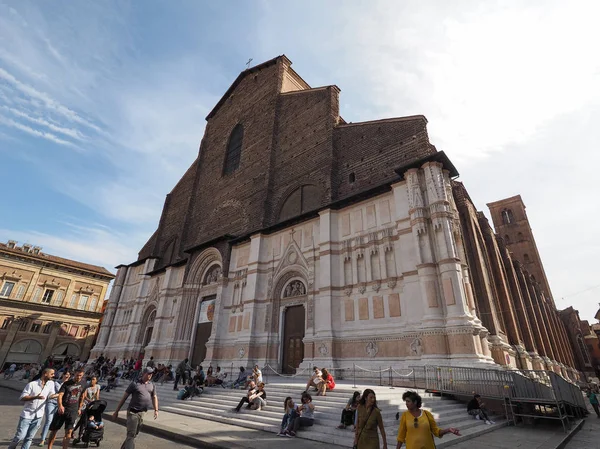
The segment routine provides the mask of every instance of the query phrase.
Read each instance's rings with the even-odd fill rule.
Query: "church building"
[[[552,350],[557,340],[537,342],[537,332],[560,332],[560,319],[531,324],[520,312],[524,306],[535,307],[544,299],[481,214],[476,210],[450,159],[429,142],[426,118],[421,115],[348,123],[339,114],[339,88],[334,85],[311,88],[293,69],[287,56],[280,56],[242,72],[208,115],[198,156],[167,197],[157,229],[141,250],[137,261],[119,267],[92,357],[152,357],[171,364],[188,357],[193,364],[268,366],[287,374],[312,365],[342,369],[353,365],[402,367],[429,364],[552,370],[572,379],[578,378],[568,347]]]

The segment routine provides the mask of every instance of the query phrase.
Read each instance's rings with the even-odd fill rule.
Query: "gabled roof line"
[[[215,106],[209,113],[206,118],[207,121],[214,116],[240,82],[244,78],[249,74],[260,70],[266,67],[270,66],[274,64],[280,59],[287,61],[288,65],[291,65],[291,62],[284,54],[245,70],[241,72]]]

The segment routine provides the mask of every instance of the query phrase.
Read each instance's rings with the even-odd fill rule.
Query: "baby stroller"
[[[93,416],[95,421],[102,421],[102,415],[107,406],[107,402],[103,400],[100,400],[89,403],[81,415],[77,427],[79,427],[79,437],[73,440],[74,445],[80,442],[86,443],[84,447],[89,447],[89,444],[93,442],[99,447],[104,434],[104,428],[96,429],[88,428],[89,417]]]

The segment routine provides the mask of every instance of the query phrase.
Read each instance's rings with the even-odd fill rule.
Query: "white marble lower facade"
[[[152,355],[159,362],[175,363],[188,356],[194,362],[225,366],[236,365],[269,364],[277,370],[285,371],[314,364],[339,369],[357,364],[366,367],[436,364],[468,366],[493,366],[496,362],[515,367],[517,354],[502,335],[490,337],[478,318],[464,253],[461,229],[448,174],[439,162],[427,162],[422,167],[408,170],[404,180],[390,186],[390,190],[373,198],[338,209],[323,209],[317,217],[276,232],[254,234],[246,241],[233,246],[228,258],[215,248],[206,248],[191,256],[185,265],[173,266],[151,275],[158,260],[152,258],[120,268],[92,356],[134,357],[143,352],[145,359]]]

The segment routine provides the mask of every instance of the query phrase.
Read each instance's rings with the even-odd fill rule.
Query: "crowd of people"
[[[127,438],[123,447],[132,449],[144,414],[152,406],[157,418],[158,404],[154,384],[172,381],[180,399],[191,398],[202,393],[205,387],[244,388],[246,392],[232,412],[238,413],[246,403],[246,409],[260,411],[267,406],[267,394],[262,372],[257,364],[249,371],[241,365],[236,380],[227,379],[227,373],[218,366],[214,369],[211,364],[205,372],[202,366],[192,367],[187,358],[174,366],[155,363],[153,356],[142,367],[142,358],[117,360],[101,357],[89,364],[68,357],[58,361],[50,357],[40,366],[33,364],[18,366],[12,363],[3,374],[5,378],[15,377],[30,381],[20,396],[25,405],[18,424],[16,433],[8,448],[14,449],[21,440],[23,449],[28,449],[38,429],[42,428],[40,444],[52,448],[58,431],[64,427],[63,449],[67,447],[75,431],[88,429],[102,430],[105,424],[95,416],[80,417],[89,404],[99,400],[101,392],[119,386],[119,380],[127,379],[128,386],[117,408],[116,415],[128,397],[133,396],[128,412]],[[354,448],[359,449],[371,449],[380,448],[380,435],[384,448],[388,448],[383,419],[374,390],[354,391],[342,410],[338,429],[352,428],[354,435]],[[402,397],[407,410],[396,414],[399,423],[396,448],[435,448],[434,437],[440,438],[449,433],[460,435],[457,428],[440,428],[430,412],[422,409],[422,399],[416,392],[406,391]],[[286,397],[283,404],[284,412],[278,434],[283,437],[295,437],[299,429],[312,427],[315,419],[315,405],[310,391],[321,397],[335,389],[335,377],[325,368],[314,367],[297,404],[291,396]],[[480,395],[475,394],[466,407],[468,415],[489,425],[494,423]],[[586,394],[600,419],[597,391],[587,389]]]

